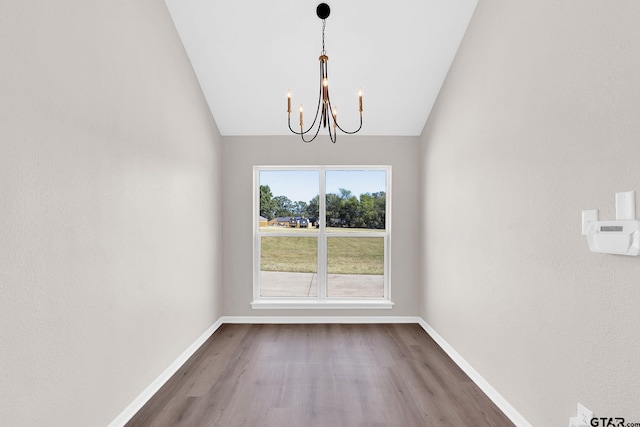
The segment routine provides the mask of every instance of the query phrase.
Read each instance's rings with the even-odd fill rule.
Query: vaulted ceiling
[[[298,126],[297,107],[301,103],[305,108],[305,122],[312,119],[318,99],[319,81],[319,56],[322,49],[322,20],[315,15],[319,0],[282,0],[262,1],[240,0],[165,0],[210,108],[222,135],[285,135],[290,133],[287,124],[287,89],[292,91],[292,126]],[[332,9],[326,21],[325,38],[332,104],[337,105],[341,126],[348,129],[358,126],[358,88],[363,90],[364,123],[360,135],[420,135],[475,8],[477,0],[398,0],[391,2],[376,0],[326,1]]]

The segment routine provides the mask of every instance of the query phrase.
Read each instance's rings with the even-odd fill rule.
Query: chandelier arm
[[[330,126],[329,131],[329,135],[331,142],[335,144],[337,140],[337,131],[335,126],[333,126],[333,133],[332,135],[331,128]],[[334,123],[335,125],[335,120]]]
[[[311,130],[310,128],[306,133],[302,134],[300,134],[301,138],[305,143],[309,143],[313,141],[318,136],[320,129],[321,126],[319,124],[314,135],[310,140],[306,140],[303,136]]]
[[[304,135],[310,132],[314,127],[317,121],[320,110],[322,93],[322,85],[320,85],[320,87],[317,107],[316,109],[316,113],[313,121],[310,127],[305,131],[298,132],[293,130],[290,123],[290,113],[288,117],[288,122],[289,128],[291,132],[297,135]],[[321,81],[322,83],[322,79],[321,77]],[[316,138],[314,136],[314,138],[312,140]],[[317,131],[316,134],[317,136]],[[304,141],[307,142],[309,141]]]
[[[315,125],[320,111],[322,95],[322,63],[320,63],[320,81],[319,90],[318,101],[316,109],[316,113],[313,121],[311,125],[308,130],[303,133],[304,134],[310,132]]]
[[[334,145],[337,140],[337,123],[335,119],[331,105],[329,93],[327,91],[327,103],[324,107],[326,110],[327,117],[328,133],[331,141]],[[333,134],[331,129],[331,128],[333,128]]]
[[[304,135],[310,132],[314,128],[318,118],[320,112],[322,96],[322,88],[323,90],[322,81],[322,63],[320,63],[320,82],[318,100],[315,117],[310,127],[306,131],[298,132],[293,133],[300,135]],[[319,130],[320,126],[319,124],[316,134],[317,137]],[[310,142],[309,140],[304,142]],[[311,141],[316,138],[315,137]]]
[[[298,132],[292,129],[290,122],[290,116],[288,119],[288,123],[290,131],[295,134],[298,135],[303,135],[308,132]]]
[[[346,134],[354,134],[361,130],[363,122],[362,117],[362,112],[360,112],[360,124],[358,128],[354,131],[347,131],[342,128],[338,123],[336,118],[331,113],[331,117],[332,117],[336,127]],[[328,99],[329,110],[332,111],[331,102],[329,96]]]
[[[313,128],[314,127],[316,122],[317,122],[318,114],[319,110],[317,110],[316,113],[314,120],[311,126],[305,131],[301,131],[299,132],[292,129],[290,119],[290,115],[288,118],[288,125],[291,132],[297,135],[305,135],[309,133]],[[320,126],[318,126],[318,130],[319,130]],[[318,132],[317,130],[316,134],[316,136]]]
[[[358,128],[354,131],[347,131],[340,127],[336,120],[336,125],[338,129],[340,129],[343,133],[348,134],[354,134],[360,131],[362,127],[363,122],[362,119],[362,115],[360,112],[360,124]]]

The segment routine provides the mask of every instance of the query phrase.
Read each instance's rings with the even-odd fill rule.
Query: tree
[[[385,228],[386,212],[386,193],[382,191],[371,194],[374,199],[376,214],[375,226],[371,228],[383,229]]]
[[[317,195],[312,199],[310,200],[306,208],[306,213],[309,218],[314,218],[317,220],[319,217],[319,196]]]
[[[385,229],[386,207],[386,195],[384,191],[372,193],[364,193],[357,197],[349,190],[340,188],[338,194],[332,193],[326,194],[326,226],[331,227],[341,227],[358,228]],[[319,196],[317,195],[308,202],[300,201],[293,202],[285,196],[272,196],[269,186],[260,186],[260,215],[270,219],[275,217],[298,216],[306,216],[314,220],[319,220]]]
[[[292,202],[293,212],[293,214],[297,216],[301,216],[306,215],[307,207],[308,206],[306,202],[302,201]]]
[[[293,204],[290,199],[285,196],[277,196],[273,198],[274,204],[274,209],[275,211],[273,216],[278,217],[293,216]]]
[[[353,197],[353,195],[351,191],[343,188],[339,188],[339,197],[344,200],[347,200]]]
[[[260,185],[260,215],[270,220],[274,218],[275,205],[273,200],[273,196],[270,187],[267,185]]]
[[[327,193],[326,196],[326,225],[330,227],[333,226],[337,226],[341,225],[340,214],[340,209],[342,200],[339,196],[333,193]]]
[[[376,219],[377,215],[375,203],[374,199],[370,193],[365,193],[360,195],[360,217],[359,215],[360,224],[358,224],[358,227],[369,228],[378,228]]]
[[[341,223],[345,226],[350,228],[361,227],[363,226],[359,220],[360,214],[360,208],[358,199],[354,196],[350,196],[349,198],[342,198],[339,213]],[[352,194],[349,191],[348,194]]]

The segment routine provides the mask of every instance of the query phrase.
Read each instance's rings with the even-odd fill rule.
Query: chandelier
[[[312,125],[306,130],[304,130],[303,109],[302,103],[299,108],[299,121],[300,133],[291,128],[291,91],[287,91],[288,119],[288,126],[293,134],[300,135],[303,141],[308,143],[314,140],[317,136],[321,127],[327,128],[331,141],[335,144],[337,137],[337,129],[347,134],[356,134],[362,127],[362,89],[360,88],[358,93],[359,101],[360,126],[354,131],[345,131],[339,124],[337,118],[337,108],[331,105],[329,90],[328,70],[327,63],[329,58],[326,54],[325,45],[325,33],[326,19],[330,13],[330,8],[326,3],[322,3],[317,6],[316,13],[318,17],[322,20],[322,50],[319,58],[320,66],[320,86],[316,113]],[[305,139],[306,134],[313,134],[312,139]]]

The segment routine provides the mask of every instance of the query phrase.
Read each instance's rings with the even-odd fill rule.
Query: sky
[[[268,185],[274,197],[284,195],[292,201],[301,201],[308,202],[319,193],[319,179],[320,175],[318,171],[304,170],[291,171],[277,170],[269,171],[261,170],[260,175],[260,185]],[[339,187],[349,190],[357,197],[364,193],[372,193],[386,190],[386,171],[382,170],[326,170],[326,192],[339,194]]]

